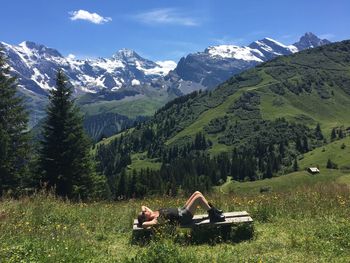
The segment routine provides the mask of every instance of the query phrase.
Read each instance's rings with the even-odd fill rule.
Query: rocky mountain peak
[[[25,41],[19,44],[19,46],[25,51],[30,51],[30,53],[34,52],[40,55],[47,55],[55,57],[59,57],[63,58],[63,56],[55,49],[47,47],[41,44],[38,44],[34,42],[30,41]]]
[[[118,50],[113,56],[114,59],[119,59],[121,60],[128,61],[137,59],[138,60],[143,58],[140,56],[133,50],[125,48]]]
[[[299,49],[297,50],[302,50],[316,47],[331,43],[329,40],[325,39],[321,39],[311,32],[307,32],[301,37],[299,41],[293,44],[295,46]]]

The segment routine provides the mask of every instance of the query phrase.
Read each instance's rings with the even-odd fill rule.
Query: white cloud
[[[156,9],[140,13],[132,16],[135,19],[140,22],[153,25],[154,24],[170,24],[174,25],[193,26],[198,26],[199,22],[185,14],[176,9],[172,8],[165,8],[161,9]]]
[[[91,13],[85,10],[79,10],[77,11],[73,11],[69,13],[71,15],[70,19],[74,21],[75,20],[85,20],[95,24],[103,24],[112,21],[112,18],[108,17],[103,17],[96,13]]]

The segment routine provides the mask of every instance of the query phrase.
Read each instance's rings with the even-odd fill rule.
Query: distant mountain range
[[[47,94],[47,90],[52,89],[55,85],[55,78],[58,67],[63,69],[73,85],[77,94],[87,93],[93,93],[103,89],[114,91],[123,87],[136,86],[144,83],[148,83],[155,79],[165,75],[177,65],[172,61],[159,62],[157,63],[143,58],[133,51],[126,49],[119,50],[110,58],[104,58],[80,60],[76,59],[72,56],[64,57],[56,50],[26,40],[17,46],[1,43],[0,47],[6,52],[12,72],[19,77],[19,82],[23,88],[41,94]]]
[[[285,45],[270,38],[265,38],[261,40],[255,41],[248,46],[222,45],[209,47],[202,52],[194,53],[182,58],[177,65],[178,66],[165,77],[170,82],[172,87],[177,89],[184,93],[191,91],[200,89],[213,88],[225,81],[232,76],[259,64],[270,60],[278,56],[284,55],[288,55],[310,48],[312,48],[331,43],[329,40],[321,39],[309,32],[300,38],[300,40],[292,45]]]
[[[157,98],[159,102],[154,104],[148,112],[143,114],[141,109],[137,115],[147,115],[170,99],[200,89],[213,88],[235,74],[281,55],[288,55],[306,49],[330,43],[330,41],[320,39],[312,33],[306,33],[297,43],[287,46],[269,38],[253,42],[248,46],[222,45],[209,47],[202,52],[193,53],[182,58],[177,64],[172,61],[164,61],[156,62],[143,58],[134,51],[127,49],[119,50],[110,58],[87,59],[83,60],[77,59],[72,56],[64,57],[56,50],[42,45],[27,41],[15,46],[1,42],[0,47],[6,54],[12,75],[17,75],[21,94],[25,96],[31,115],[31,124],[33,125],[44,116],[44,108],[47,101],[48,90],[54,88],[57,69],[62,68],[74,87],[76,97],[87,94],[81,98],[81,103],[93,106],[97,103],[116,100],[130,102],[130,107],[133,107],[133,101],[141,99],[146,103]],[[126,114],[115,109],[115,113]],[[111,112],[109,108],[102,113]],[[100,110],[93,114],[100,114]]]

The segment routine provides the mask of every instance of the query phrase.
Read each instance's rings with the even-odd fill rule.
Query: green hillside
[[[350,170],[350,137],[346,137],[346,138],[332,142],[322,147],[316,149],[312,151],[305,154],[299,162],[300,167],[303,168],[312,167],[316,167],[325,168],[327,163],[328,159],[330,159],[337,164],[340,169]]]
[[[346,83],[348,83],[350,76],[349,54],[345,54],[339,59],[338,53],[331,48],[335,45],[331,45],[314,50],[302,52],[289,57],[278,58],[273,61],[264,64],[249,72],[251,76],[248,78],[260,78],[259,83],[251,86],[244,87],[240,89],[232,95],[226,97],[224,101],[218,105],[204,111],[189,125],[167,140],[166,144],[171,144],[189,136],[193,137],[197,132],[202,131],[206,132],[204,128],[212,121],[224,116],[228,116],[232,120],[236,120],[235,116],[229,111],[229,107],[245,92],[253,91],[260,95],[260,110],[262,119],[271,120],[282,117],[288,120],[303,123],[308,126],[313,127],[319,122],[325,134],[329,135],[332,128],[340,126],[350,126],[350,103],[349,88],[346,84],[336,85],[346,78]],[[216,139],[220,133],[213,135],[207,134],[216,143]],[[220,149],[224,146],[214,145],[212,152],[217,153],[216,147]],[[345,46],[350,44],[348,42],[344,42]],[[220,92],[219,88],[216,92]]]
[[[160,180],[162,191],[174,192],[180,186],[190,190],[199,187],[204,190],[224,182],[229,175],[236,181],[257,180],[290,173],[294,168],[297,159],[300,168],[316,163],[323,167],[330,156],[319,158],[314,149],[323,149],[330,142],[332,129],[343,136],[349,132],[350,123],[350,41],[343,41],[283,57],[279,57],[233,77],[212,91],[196,92],[174,99],[158,110],[150,120],[137,126],[131,133],[102,146],[97,149],[97,157],[100,162],[102,172],[118,181],[119,174],[127,167],[129,171],[135,169],[142,172],[134,179],[140,184],[147,184],[146,189],[153,186],[152,182],[140,178],[155,176]],[[338,161],[340,166],[347,165],[345,158]],[[147,167],[154,172],[143,172]],[[315,161],[307,157],[314,154]],[[305,160],[299,160],[303,155]]]

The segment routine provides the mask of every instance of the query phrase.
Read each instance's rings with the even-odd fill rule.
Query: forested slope
[[[329,143],[331,130],[334,129],[346,136],[350,122],[350,41],[343,41],[284,57],[280,57],[234,77],[222,84],[213,91],[197,92],[178,98],[168,103],[155,114],[153,118],[144,124],[140,124],[126,136],[121,136],[110,143],[99,146],[97,150],[97,157],[100,162],[100,169],[110,180],[112,191],[116,194],[128,195],[132,192],[141,195],[154,188],[154,180],[160,181],[159,192],[176,192],[180,187],[189,191],[195,188],[205,190],[226,180],[227,174],[238,180],[255,180],[289,172],[297,168],[297,156]],[[159,172],[147,169],[149,162],[161,163]],[[138,171],[129,172],[125,168],[132,169],[135,156],[142,156],[137,165]],[[130,191],[121,185],[132,187]],[[142,160],[146,164],[142,170]],[[118,189],[126,189],[118,194]]]

